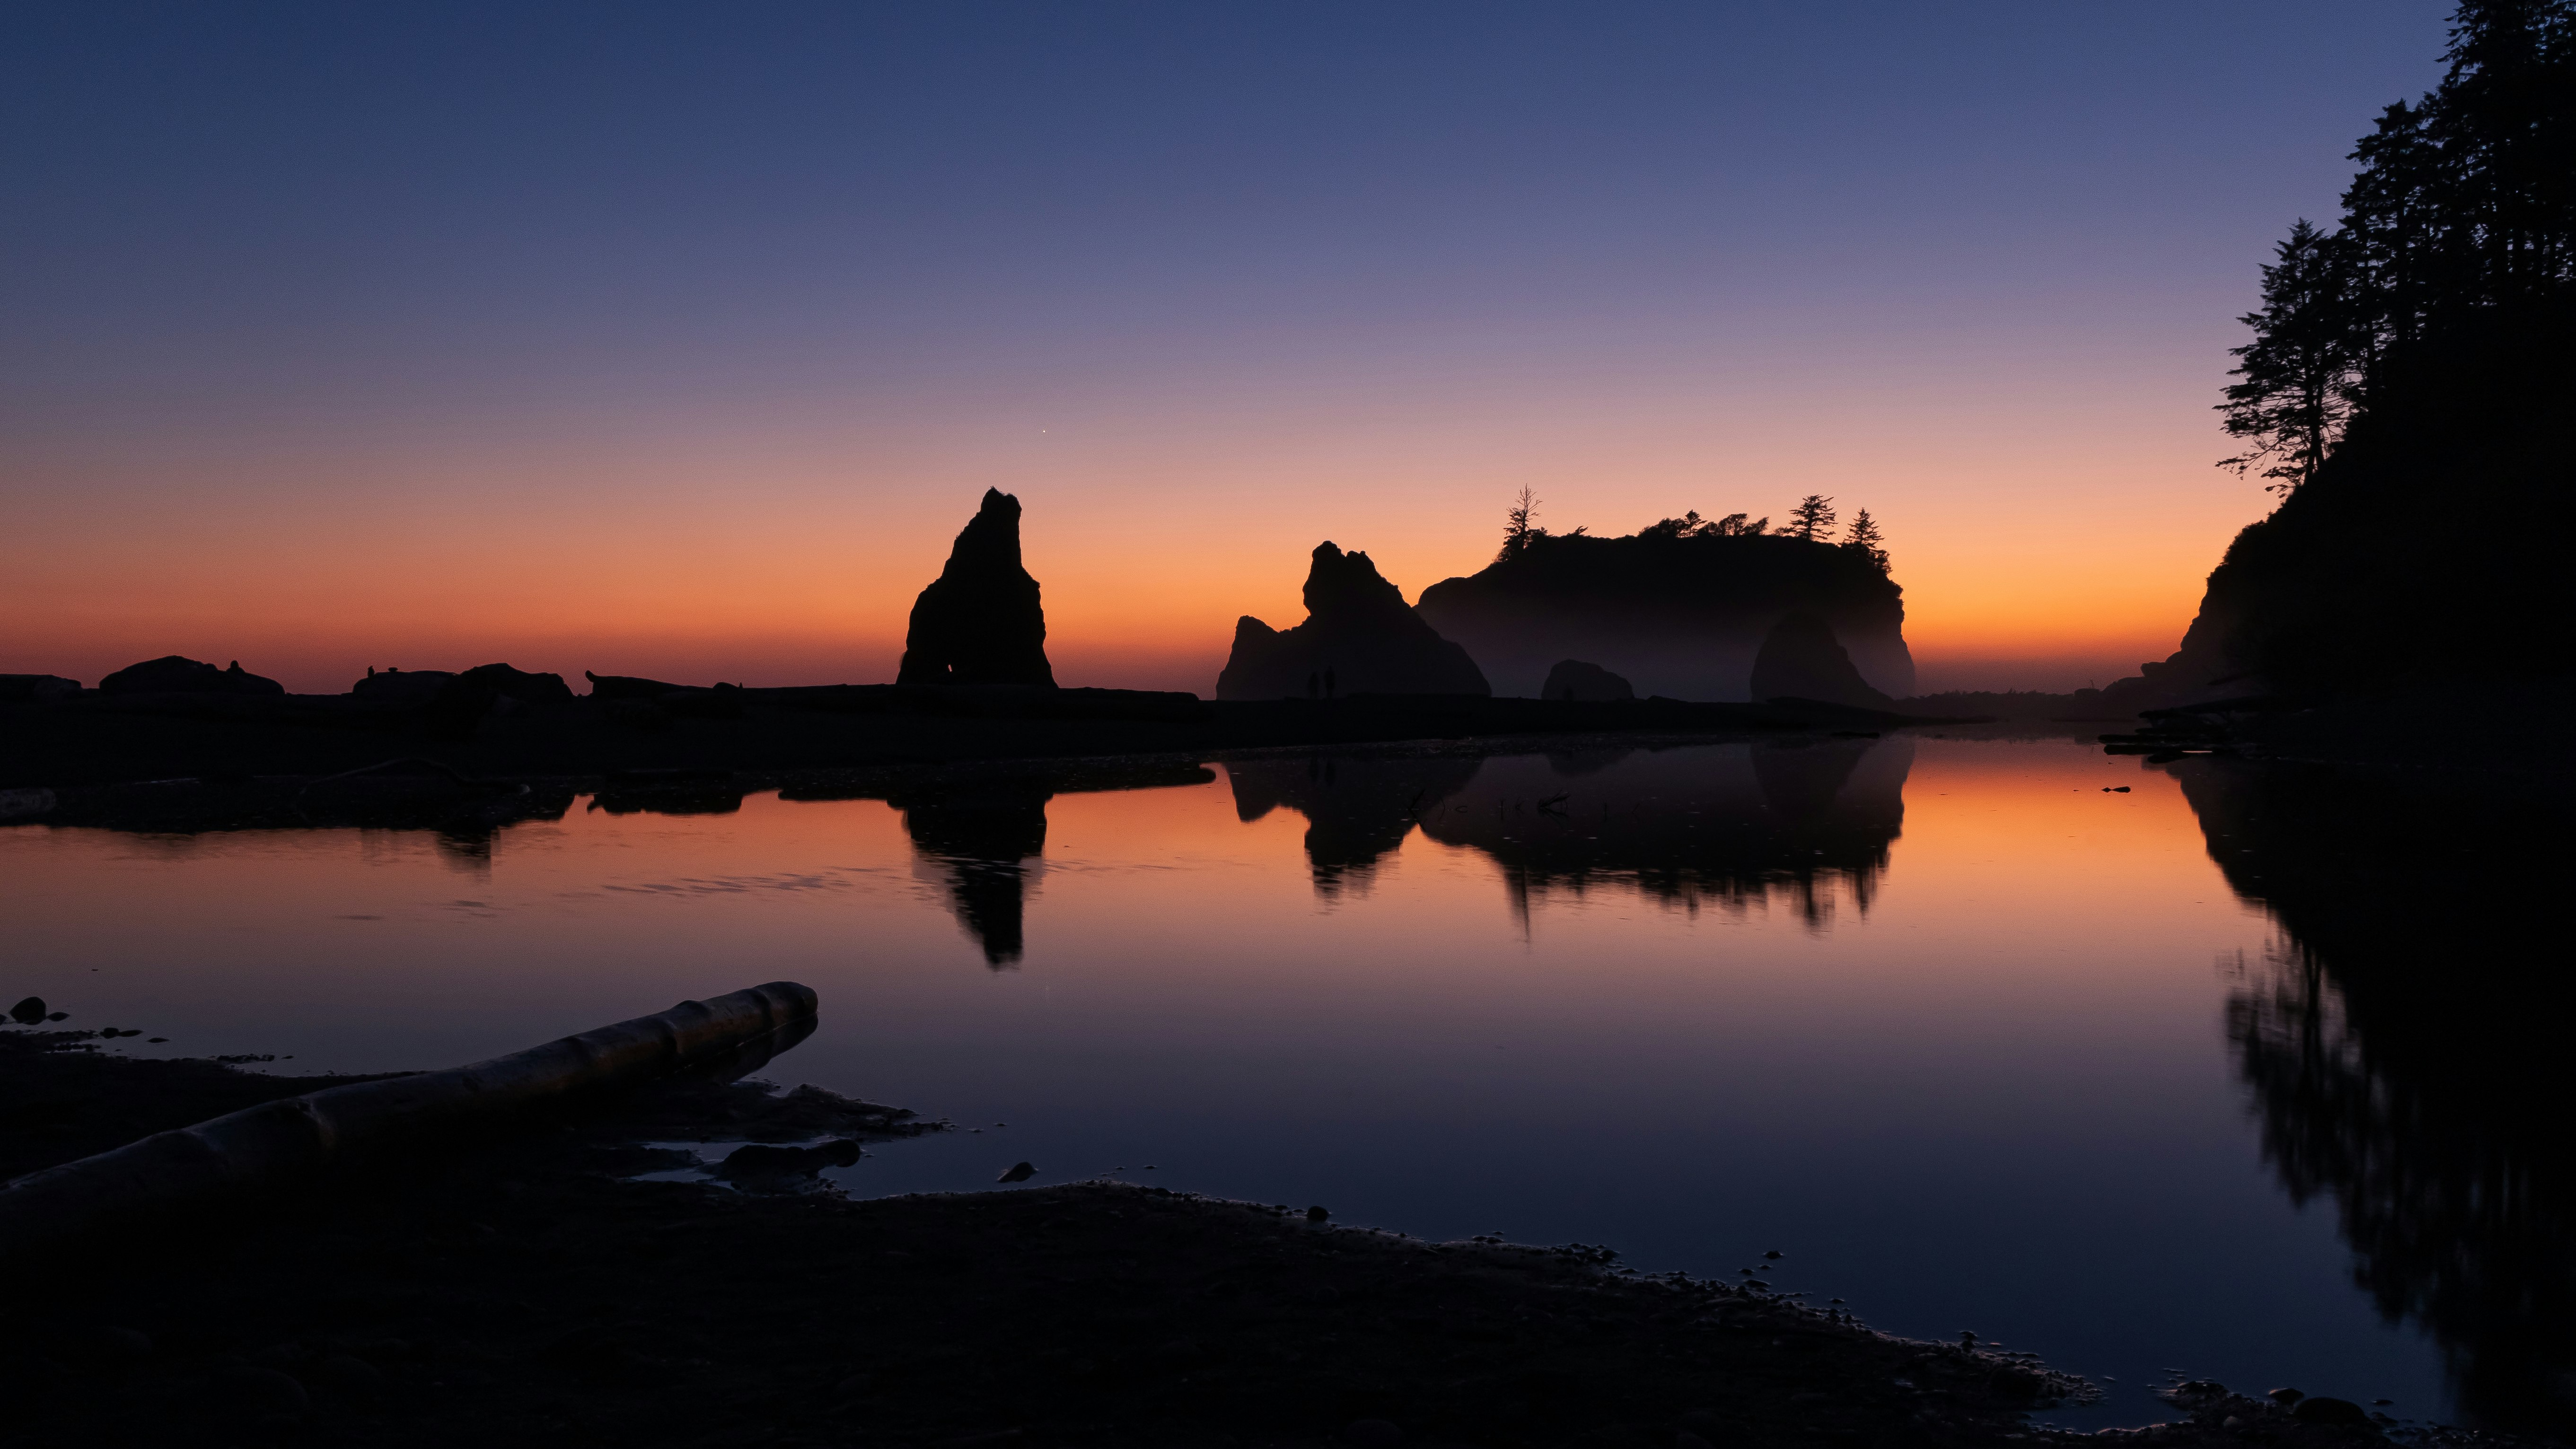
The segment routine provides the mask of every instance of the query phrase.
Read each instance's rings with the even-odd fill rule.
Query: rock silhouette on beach
[[[424,708],[434,730],[452,736],[470,735],[487,716],[567,703],[575,698],[559,674],[523,671],[501,662],[469,668],[445,682]]]
[[[734,1150],[709,1175],[749,1192],[786,1193],[810,1191],[820,1186],[819,1175],[824,1168],[852,1166],[859,1161],[863,1153],[857,1140],[842,1138],[807,1147],[750,1144]]]
[[[584,676],[591,686],[590,697],[605,699],[639,699],[650,700],[689,690],[689,686],[641,677],[603,675],[585,669]]]
[[[40,703],[75,697],[82,691],[78,680],[49,674],[0,674],[0,703]]]
[[[898,684],[1016,685],[1052,688],[1056,685],[1044,650],[1045,628],[1038,582],[1023,568],[1019,529],[1021,505],[1015,497],[989,488],[975,517],[960,531],[941,576],[921,591],[911,612],[905,651],[898,674]]]
[[[172,654],[130,666],[106,676],[99,685],[101,693],[113,695],[172,693],[261,695],[281,696],[286,692],[279,682],[244,671],[237,660],[225,668]]]
[[[1345,553],[1329,540],[1315,548],[1303,594],[1307,620],[1282,632],[1247,614],[1239,619],[1230,657],[1218,680],[1218,699],[1253,700],[1317,695],[1394,694],[1491,695],[1490,685],[1466,650],[1443,636],[1406,604],[1399,588],[1383,578],[1364,551]]]
[[[453,671],[388,669],[380,671],[371,666],[366,677],[354,683],[349,692],[354,697],[382,704],[423,705],[435,700],[449,681],[456,677]]]
[[[1568,659],[1559,662],[1550,670],[1542,690],[1542,697],[1551,700],[1580,701],[1611,701],[1636,699],[1635,691],[1628,680],[1597,665],[1578,660]]]
[[[1795,698],[1877,709],[1889,709],[1893,700],[1867,683],[1836,636],[1833,627],[1817,614],[1801,610],[1784,616],[1765,639],[1755,659],[1749,683],[1754,700]]]

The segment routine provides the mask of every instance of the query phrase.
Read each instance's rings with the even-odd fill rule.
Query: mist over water
[[[274,831],[155,837],[25,827],[0,833],[0,904],[12,926],[11,989],[42,993],[83,1027],[144,1027],[169,1055],[277,1054],[277,1071],[445,1066],[770,978],[820,990],[823,1028],[768,1072],[954,1119],[960,1131],[883,1148],[837,1176],[852,1193],[979,1189],[1025,1158],[1042,1184],[1098,1174],[1299,1206],[1420,1235],[1608,1244],[1640,1270],[1761,1278],[1910,1337],[1980,1336],[2104,1381],[2103,1404],[2041,1417],[2090,1426],[2168,1417],[2144,1391],[2168,1371],[2394,1404],[2396,1415],[2564,1427],[2570,1251],[2563,1137],[2547,1125],[2546,991],[2515,942],[2530,910],[2469,841],[2511,839],[2528,801],[2462,801],[2194,760],[2169,773],[2072,742],[1902,738],[1644,748],[1584,741],[1523,753],[1352,751],[1138,767],[1038,765],[913,781],[879,798],[582,798],[567,815],[465,840],[402,832]]]

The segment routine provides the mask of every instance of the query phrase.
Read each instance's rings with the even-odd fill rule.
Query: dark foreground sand
[[[1895,1340],[1755,1291],[1623,1273],[1603,1251],[1423,1242],[1311,1220],[1306,1205],[1240,1205],[1109,1183],[870,1201],[625,1179],[666,1162],[640,1141],[890,1137],[926,1129],[906,1112],[751,1083],[694,1082],[347,1169],[253,1208],[177,1223],[120,1227],[35,1263],[9,1260],[0,1329],[0,1440],[29,1445],[1319,1445],[1950,1446],[2029,1439],[2022,1412],[2082,1387],[2014,1357]],[[98,1053],[82,1033],[0,1032],[0,1173],[15,1174],[326,1081],[239,1073],[208,1062],[135,1062]],[[2264,1404],[2205,1393],[2196,1420],[2151,1432],[2159,1442],[2377,1443],[2377,1430],[2304,1425]]]

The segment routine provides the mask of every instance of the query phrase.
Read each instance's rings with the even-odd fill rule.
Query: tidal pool
[[[2202,760],[2155,768],[2073,741],[1915,738],[1636,748],[1592,741],[1531,753],[1347,751],[1198,764],[1036,766],[916,780],[884,798],[600,798],[477,838],[355,829],[146,835],[29,826],[0,831],[1,995],[42,994],[81,1027],[143,1028],[120,1052],[277,1056],[272,1070],[385,1070],[453,1064],[763,980],[799,979],[822,993],[822,1029],[766,1073],[952,1118],[958,1132],[882,1148],[837,1177],[855,1194],[982,1188],[1023,1159],[1039,1184],[1108,1173],[1179,1189],[1304,1206],[1425,1237],[1607,1244],[1640,1270],[1765,1280],[1907,1336],[1994,1341],[2103,1382],[2104,1402],[2041,1417],[2084,1428],[2168,1417],[2147,1391],[2173,1372],[2392,1404],[2395,1415],[2563,1429],[2570,1376],[2563,1147],[2501,1104],[2533,1099],[2519,1064],[2548,1050],[2506,1022],[2521,962],[2496,961],[2510,890],[2372,842],[2421,839],[2414,800]]]

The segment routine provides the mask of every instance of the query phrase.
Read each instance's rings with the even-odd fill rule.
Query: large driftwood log
[[[685,1001],[665,1012],[595,1029],[516,1053],[460,1067],[326,1089],[257,1106],[0,1183],[0,1260],[18,1260],[85,1229],[137,1216],[196,1207],[248,1192],[321,1165],[346,1149],[463,1125],[478,1119],[601,1088],[635,1084],[757,1044],[764,1038],[809,1022],[818,1009],[818,994],[797,982],[773,982],[705,1001]]]

